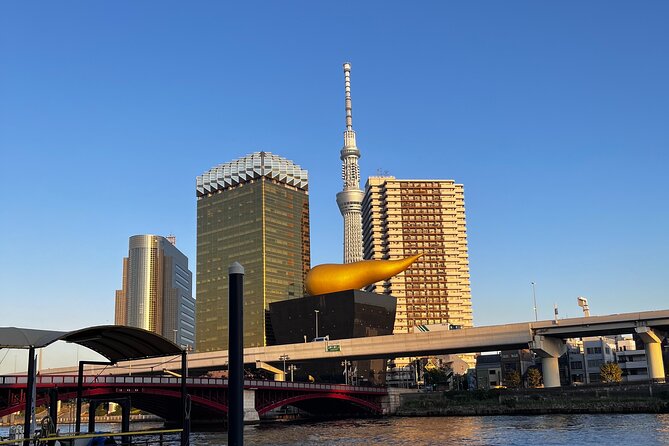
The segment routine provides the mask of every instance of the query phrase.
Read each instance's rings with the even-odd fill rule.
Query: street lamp
[[[319,310],[317,309],[314,310],[315,314],[315,338],[318,338],[318,318]]]
[[[345,360],[341,362],[341,365],[344,367],[345,383],[347,386],[349,383],[349,371],[348,367],[352,364],[350,363],[352,362]]]
[[[534,311],[535,315],[535,321],[538,321],[537,305],[536,301],[535,282],[531,282],[533,294]]]
[[[294,364],[290,364],[288,367],[289,370],[291,374],[291,382],[295,381],[294,380],[294,371],[298,369],[297,368]]]
[[[283,369],[284,379],[285,381],[286,367],[286,360],[290,359],[288,355],[284,354],[279,357],[279,359],[283,361]]]

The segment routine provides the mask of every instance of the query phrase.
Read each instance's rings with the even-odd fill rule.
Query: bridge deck
[[[536,334],[564,339],[568,338],[633,333],[636,327],[646,326],[669,332],[669,310],[650,311],[566,319],[477,327],[462,329],[381,336],[250,348],[244,349],[244,360],[248,365],[256,362],[279,363],[281,355],[288,355],[291,361],[304,361],[330,359],[334,360],[353,359],[387,358],[458,353],[468,353],[526,348]],[[129,370],[135,373],[150,373],[156,368],[178,369],[180,358],[175,357],[171,362],[161,358],[161,363],[151,359],[125,362],[115,367],[104,367],[105,374],[127,374]],[[190,354],[188,358],[189,369],[211,370],[222,369],[227,365],[228,351],[215,351]],[[76,373],[73,368],[42,371],[42,373]],[[89,372],[104,372],[102,367],[86,367]]]

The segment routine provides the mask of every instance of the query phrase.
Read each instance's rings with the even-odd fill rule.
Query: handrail
[[[344,384],[333,384],[260,380],[245,380],[245,387],[260,387],[293,388],[321,390],[331,390],[336,389],[349,391],[381,393],[386,392],[386,387],[353,386]],[[109,376],[85,375],[84,386],[106,384],[110,385],[127,384],[159,385],[170,384],[180,384],[180,379],[171,377],[149,376],[135,376],[117,375]],[[70,375],[37,375],[36,384],[76,384],[76,376]],[[227,385],[229,380],[220,378],[187,378],[187,382],[191,385]],[[0,377],[0,385],[10,385],[25,384],[25,376],[6,375]]]
[[[74,435],[64,436],[33,437],[29,441],[35,441],[40,443],[44,442],[77,439],[95,438],[109,436],[113,437],[132,436],[153,435],[182,433],[182,429],[168,429],[164,430],[144,431],[118,432],[116,433],[112,432],[90,433]],[[0,441],[0,445],[20,444],[24,442],[24,438],[17,439],[11,440],[6,440]]]

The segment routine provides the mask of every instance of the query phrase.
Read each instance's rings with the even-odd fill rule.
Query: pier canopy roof
[[[68,332],[9,327],[0,327],[0,348],[26,349],[31,347],[42,348],[60,340],[81,345],[95,351],[108,359],[113,363],[120,361],[165,356],[177,355],[182,353],[181,347],[169,340],[155,333],[139,328],[115,325],[107,325],[105,326],[96,326]]]

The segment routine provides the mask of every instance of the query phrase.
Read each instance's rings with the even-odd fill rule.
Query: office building
[[[310,266],[308,185],[307,171],[286,159],[268,152],[257,152],[217,166],[197,177],[197,351],[204,351],[228,349],[228,266],[237,261],[245,268],[244,293],[244,347],[267,345],[265,313],[270,303],[304,295],[304,276]]]
[[[394,333],[409,333],[414,331],[416,326],[424,325],[431,326],[442,324],[448,327],[463,328],[472,327],[472,312],[463,186],[451,180],[399,180],[389,176],[368,178],[362,207],[363,215],[364,259],[398,259],[421,252],[425,254],[403,273],[369,287],[368,291],[392,295],[397,298],[397,310]]]
[[[176,241],[173,236],[168,238],[155,235],[137,235],[130,237],[128,257],[123,259],[122,289],[116,291],[115,304],[115,324],[141,328],[157,333],[179,345],[193,348],[195,340],[195,302],[192,296],[192,273],[188,270],[188,258],[175,247]]]

